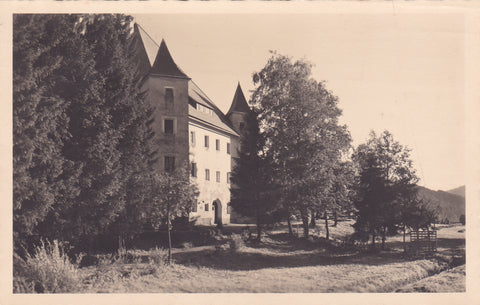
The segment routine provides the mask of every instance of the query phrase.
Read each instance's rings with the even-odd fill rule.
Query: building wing
[[[191,79],[188,85],[189,103],[188,114],[191,119],[207,126],[218,129],[218,130],[229,134],[235,136],[240,136],[231,128],[230,123],[222,112]]]

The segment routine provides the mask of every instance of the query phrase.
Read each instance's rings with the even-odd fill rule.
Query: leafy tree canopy
[[[254,75],[255,90],[252,97],[252,104],[258,114],[260,128],[266,140],[264,152],[272,161],[274,173],[272,183],[280,190],[280,200],[288,213],[300,213],[304,221],[304,231],[308,236],[308,211],[326,203],[321,200],[332,188],[336,169],[349,149],[350,141],[350,136],[345,125],[340,125],[338,121],[341,111],[338,107],[338,98],[325,88],[325,83],[314,80],[311,75],[312,64],[304,60],[293,61],[289,57],[273,53],[265,67]]]

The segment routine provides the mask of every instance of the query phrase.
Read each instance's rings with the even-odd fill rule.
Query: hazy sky
[[[366,140],[371,129],[380,132],[386,129],[392,132],[395,138],[412,149],[412,156],[421,184],[430,188],[447,190],[465,184],[464,87],[464,28],[463,17],[458,14],[383,14],[232,14],[228,15],[206,14],[134,15],[135,19],[158,43],[164,38],[175,61],[217,105],[225,113],[230,106],[237,83],[239,81],[248,100],[253,88],[252,73],[259,70],[266,64],[270,49],[297,59],[306,58],[315,65],[313,72],[314,78],[327,81],[327,86],[339,99],[339,106],[343,111],[342,122],[348,125],[355,146]]]

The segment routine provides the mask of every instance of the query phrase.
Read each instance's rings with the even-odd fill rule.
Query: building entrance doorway
[[[221,227],[222,223],[222,205],[220,201],[218,199],[213,202],[214,214],[214,224],[220,225]]]

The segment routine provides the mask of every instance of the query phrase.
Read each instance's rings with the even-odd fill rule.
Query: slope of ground
[[[457,267],[450,269],[433,276],[426,278],[414,283],[408,285],[397,290],[397,292],[466,292],[465,283],[466,275],[465,268],[465,264]]]
[[[434,191],[423,187],[419,187],[419,196],[427,202],[429,206],[435,209],[438,215],[440,221],[447,219],[451,222],[459,222],[460,215],[465,214],[465,198],[457,195],[442,191]]]

